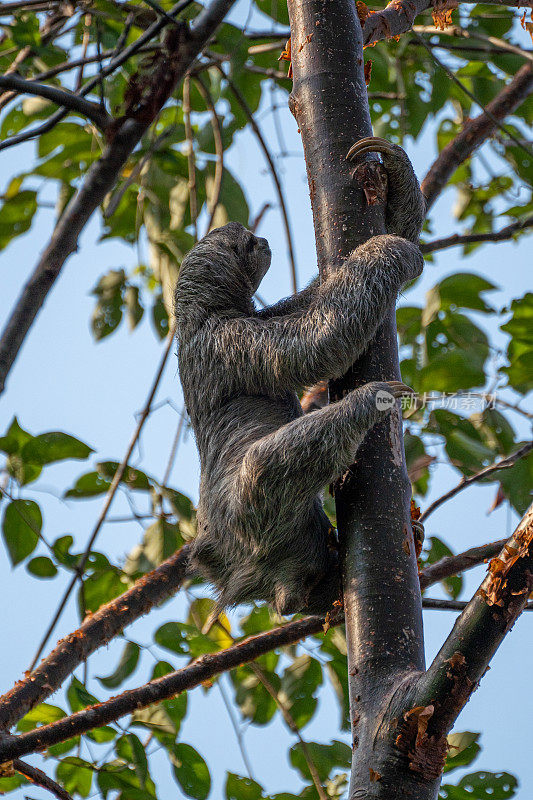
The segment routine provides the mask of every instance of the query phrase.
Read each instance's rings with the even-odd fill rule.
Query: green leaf
[[[92,315],[91,324],[93,333],[96,340],[101,340],[116,330],[122,319],[124,295],[126,278],[124,270],[112,270],[102,277],[91,292],[98,298]]]
[[[156,800],[155,786],[152,780],[148,777],[143,788],[134,769],[125,765],[123,759],[108,762],[99,769],[97,778],[99,789],[105,799],[110,792],[114,792],[114,797],[119,797],[123,800]]]
[[[118,739],[115,746],[115,750],[118,756],[125,761],[133,766],[140,785],[144,790],[148,773],[148,763],[145,750],[139,738],[134,734],[127,734]]]
[[[116,738],[117,734],[116,730],[109,726],[103,726],[103,727],[94,729],[84,734],[97,743],[106,743],[111,741]]]
[[[493,459],[493,451],[485,445],[479,432],[470,421],[445,409],[436,409],[430,413],[428,424],[428,430],[439,433],[444,437],[446,451],[452,464],[458,468],[463,474],[468,475],[479,471],[483,466],[487,466]]]
[[[526,457],[521,459],[512,467],[504,470],[495,474],[495,479],[499,481],[505,495],[508,499],[519,515],[524,515],[531,502],[531,488],[533,485],[533,452]]]
[[[34,191],[25,190],[5,200],[0,210],[0,250],[4,249],[12,239],[26,232],[31,226],[32,220],[37,208],[37,193]]]
[[[135,547],[129,555],[124,569],[128,576],[149,571],[163,562],[182,546],[183,542],[178,525],[170,523],[163,519],[158,519],[145,530],[142,541],[139,545]]]
[[[3,539],[6,545],[12,566],[15,566],[29,556],[37,546],[42,526],[42,516],[39,506],[32,500],[14,500],[7,505],[4,514],[2,526]]]
[[[27,713],[17,724],[18,731],[24,733],[34,729],[39,726],[52,723],[66,716],[64,711],[59,707],[44,703],[36,706]]]
[[[458,768],[467,766],[473,762],[477,757],[481,749],[478,740],[481,734],[465,731],[467,732],[455,733],[449,734],[447,738],[448,746],[448,753],[444,769],[444,773],[448,773]]]
[[[58,562],[69,568],[74,568],[77,564],[81,554],[74,554],[69,551],[75,541],[71,535],[67,535],[58,538],[52,545],[52,549]]]
[[[320,777],[321,781],[325,782],[333,770],[340,768],[346,769],[351,767],[351,748],[346,744],[337,740],[333,740],[329,745],[312,742],[307,742],[306,747],[315,766]],[[301,744],[299,742],[290,749],[290,759],[291,763],[300,773],[304,779],[310,781],[311,777],[306,759],[303,753]]]
[[[194,625],[190,624],[174,622],[168,622],[160,626],[154,635],[154,639],[157,644],[172,652],[182,655],[188,655],[194,658],[204,654],[217,651],[221,648],[214,640],[207,635],[202,634],[200,630]]]
[[[83,594],[80,592],[78,596],[80,609],[82,616],[84,611],[96,612],[103,605],[122,594],[126,589],[125,583],[115,567],[112,566],[106,569],[96,571],[91,575],[85,579],[83,586]]]
[[[127,466],[121,479],[121,483],[125,484],[129,489],[147,491],[151,489],[151,482],[145,473],[136,468]],[[97,471],[103,478],[111,480],[114,478],[116,472],[120,465],[118,461],[107,461],[97,463]]]
[[[31,434],[21,428],[16,417],[14,417],[4,437],[0,437],[0,451],[10,455],[20,452],[25,443],[32,439]]]
[[[174,775],[182,790],[189,797],[195,798],[195,800],[205,800],[210,792],[211,784],[211,780],[208,768],[206,762],[192,746],[184,743],[179,743],[174,745],[171,754]]]
[[[130,330],[134,330],[141,320],[144,312],[144,309],[139,300],[139,287],[128,285],[125,290],[124,297],[124,304],[126,309],[128,322]]]
[[[274,699],[263,685],[255,672],[248,665],[241,665],[229,674],[235,689],[235,700],[240,709],[242,716],[257,725],[266,725],[278,711],[278,707]],[[270,684],[278,691],[280,687],[280,679],[276,672],[262,668]]]
[[[501,326],[501,330],[510,335],[511,339],[507,349],[507,357],[510,363],[508,367],[503,368],[503,372],[507,373],[510,385],[517,391],[524,394],[533,389],[533,293],[528,292],[523,297],[512,302],[511,307],[512,317],[508,322]]]
[[[322,669],[320,663],[308,655],[303,655],[294,659],[293,663],[285,670],[282,678],[279,696],[282,703],[290,712],[298,728],[303,728],[311,719],[316,711],[317,701],[314,695],[323,681]]]
[[[493,313],[494,309],[485,302],[481,295],[486,292],[495,291],[498,287],[481,277],[472,273],[464,273],[460,272],[445,278],[437,284],[428,292],[423,317],[423,324],[427,325],[434,317],[438,310],[455,310],[459,308],[466,308],[480,311],[486,313]]]
[[[507,800],[515,795],[518,785],[517,779],[508,773],[477,772],[464,776],[456,786],[442,785],[440,792],[440,797],[450,800]]]
[[[32,558],[27,564],[27,568],[30,573],[40,578],[52,578],[57,574],[58,570],[50,558],[43,556]]]
[[[88,692],[85,686],[74,676],[72,679],[67,692],[67,698],[72,712],[74,713],[80,711],[88,706],[97,704],[99,701],[95,696]]]
[[[437,537],[429,537],[425,543],[425,549],[422,558],[423,565],[428,565],[433,564],[445,557],[454,555],[452,551],[442,540]],[[457,599],[462,591],[463,583],[462,575],[448,576],[440,582],[446,593],[453,599]]]
[[[106,677],[97,676],[97,678],[104,687],[111,689],[116,688],[128,677],[135,671],[138,663],[140,653],[140,649],[138,645],[132,642],[128,641],[125,645],[119,662],[114,672]]]
[[[158,337],[162,340],[166,337],[169,331],[169,319],[162,295],[160,293],[155,299],[152,308],[152,322]]]
[[[184,494],[176,490],[169,487],[161,487],[161,494],[168,500],[173,511],[179,520],[191,520],[195,514],[195,509],[191,499]]]
[[[67,498],[78,499],[91,498],[105,493],[110,489],[111,482],[105,479],[97,472],[89,472],[79,477],[72,488],[65,492],[64,497]]]
[[[82,460],[88,458],[93,451],[89,446],[74,437],[62,432],[49,432],[33,437],[22,447],[21,454],[23,461],[34,464],[43,465],[67,459],[75,459]]]
[[[249,778],[241,777],[233,773],[228,772],[225,787],[225,794],[226,800],[260,800],[264,797],[262,787],[255,781]]]
[[[84,797],[88,796],[91,789],[93,773],[92,767],[89,762],[84,761],[76,757],[68,756],[58,764],[56,771],[56,778],[61,785],[71,794],[77,793]]]

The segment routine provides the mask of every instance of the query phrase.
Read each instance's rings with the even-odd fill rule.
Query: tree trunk
[[[409,767],[409,760],[393,744],[395,724],[383,724],[383,713],[392,694],[405,679],[405,688],[424,668],[421,601],[409,506],[411,490],[405,466],[401,420],[398,411],[371,430],[358,454],[357,463],[337,482],[336,495],[338,526],[345,553],[344,598],[345,603],[353,756],[350,798],[411,798],[430,800],[436,796],[438,781],[423,779]],[[319,267],[322,275],[334,268],[358,244],[372,236],[385,233],[383,204],[368,205],[359,181],[364,169],[355,174],[345,155],[356,140],[372,134],[364,74],[361,27],[352,0],[289,0],[294,84],[290,103],[302,136],[313,212]],[[346,376],[330,385],[331,400],[370,380],[388,380],[400,378],[394,311],[392,307],[366,355],[358,361]],[[376,169],[367,169],[367,179]],[[403,687],[397,697],[405,697]]]

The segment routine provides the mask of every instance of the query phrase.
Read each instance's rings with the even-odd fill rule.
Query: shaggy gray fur
[[[412,184],[414,173],[404,153],[389,173],[391,187],[387,218],[394,219],[395,235],[377,235],[355,249],[338,270],[320,284],[317,279],[301,292],[266,309],[256,311],[252,298],[271,262],[269,244],[235,222],[213,231],[193,248],[182,263],[175,295],[179,350],[179,367],[186,405],[195,433],[201,461],[200,499],[198,509],[198,535],[192,546],[192,563],[219,591],[219,607],[261,599],[271,602],[279,613],[326,612],[340,593],[333,533],[318,493],[352,463],[363,437],[384,413],[376,409],[376,393],[383,389],[399,398],[407,389],[397,382],[370,383],[348,394],[343,400],[303,416],[295,390],[343,374],[364,351],[404,283],[420,275],[424,261],[414,238],[414,226],[419,233],[423,221],[412,206],[409,210],[394,182]]]

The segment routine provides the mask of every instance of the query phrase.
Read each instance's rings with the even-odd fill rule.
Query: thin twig
[[[133,114],[117,122],[118,128],[115,136],[106,146],[100,158],[93,162],[78,190],[59,219],[51,239],[29,279],[24,286],[0,337],[0,394],[4,389],[6,379],[30,328],[69,255],[77,248],[78,238],[94,212],[115,184],[118,176],[134,150],[169,97],[179,80],[185,75],[236,0],[213,0],[203,8],[190,26],[183,26],[185,41],[177,53],[164,49],[152,68],[152,91],[144,96],[138,110],[140,118]],[[191,0],[182,0],[173,10],[181,9]],[[158,23],[164,25],[164,20]]]
[[[428,242],[420,243],[420,248],[423,253],[429,253],[449,248],[454,246],[488,242],[497,242],[507,240],[512,238],[518,233],[529,228],[533,227],[533,215],[521,220],[519,220],[504,227],[498,231],[476,234],[455,234]]]
[[[219,201],[222,184],[224,168],[224,152],[221,126],[212,97],[199,74],[194,79],[198,89],[210,113],[216,158],[213,189],[210,197],[208,201],[208,209],[210,216],[205,232],[207,234],[212,228]]]
[[[321,782],[320,777],[306,741],[302,737],[300,730],[286,705],[281,699],[275,688],[258,664],[251,662],[250,666],[252,670],[279,708],[287,726],[296,737],[300,745],[303,756],[309,770],[314,785],[320,800],[329,800],[325,792]]]
[[[463,611],[467,606],[469,601],[464,601],[449,599],[444,599],[424,598],[422,601],[423,608],[427,609],[444,610]],[[524,611],[533,611],[533,603],[530,603],[525,606]]]
[[[197,223],[198,211],[196,180],[196,163],[194,149],[193,134],[191,122],[190,93],[190,76],[186,75],[183,82],[183,109],[185,133],[187,146],[186,148],[188,171],[188,179],[189,205],[191,221],[193,228],[194,241],[198,242],[198,227]]]
[[[422,514],[420,518],[421,522],[425,521],[434,511],[444,503],[469,486],[490,476],[499,470],[511,468],[522,458],[529,454],[533,449],[533,442],[529,442],[517,451],[504,458],[500,461],[485,468],[473,475],[460,481],[457,485],[440,497],[435,500]]]
[[[219,690],[229,718],[234,731],[237,742],[241,755],[244,764],[249,778],[253,780],[253,770],[245,748],[243,733],[239,727],[237,719],[235,717],[232,706],[221,679],[217,684]]]
[[[139,38],[115,57],[95,76],[85,83],[78,96],[84,96],[101,83],[102,79],[108,76],[139,51],[141,47],[155,37],[167,24],[166,18],[162,18],[153,23]],[[62,110],[52,115],[44,124],[24,133],[12,137],[0,143],[0,150],[37,137],[49,131],[67,115],[68,111]],[[192,0],[181,0],[168,12],[172,16],[178,14],[192,2]]]
[[[421,34],[428,34],[432,36],[441,35],[469,39],[473,39],[490,45],[498,51],[511,53],[527,59],[533,62],[533,51],[524,49],[502,39],[470,30],[464,29],[456,25],[452,25],[442,29],[431,26],[415,25],[412,29],[414,33]],[[442,45],[442,47],[448,49],[448,45]]]
[[[46,9],[50,9],[51,10],[61,4],[58,0],[17,0],[14,2],[0,3],[0,16],[5,16],[10,15],[19,10],[30,8],[34,10],[37,6],[39,11]]]
[[[0,763],[44,748],[115,720],[134,711],[193,688],[217,675],[249,662],[274,649],[295,643],[304,637],[322,632],[324,620],[318,617],[311,617],[297,620],[275,629],[249,637],[222,651],[202,655],[183,668],[135,689],[125,691],[120,695],[96,706],[90,706],[81,711],[48,725],[42,726],[22,735],[0,738]]]
[[[459,554],[444,557],[433,564],[426,565],[419,575],[420,585],[422,591],[430,586],[447,578],[471,569],[493,557],[501,551],[507,540],[503,539],[494,542],[471,548]]]
[[[56,87],[28,80],[14,74],[0,76],[0,87],[12,90],[16,92],[38,96],[50,100],[55,104],[67,109],[77,112],[86,117],[101,129],[105,131],[112,119],[101,106],[89,101],[78,95]]]
[[[172,445],[161,486],[166,487],[168,482],[178,450],[185,418],[185,407],[183,407],[179,420],[175,436]]]
[[[152,403],[174,342],[175,326],[169,331],[167,344],[164,351],[145,404],[142,410],[136,427],[125,455],[114,475],[105,499],[104,504],[89,539],[84,552],[77,565],[78,571],[82,573],[89,557],[93,546],[107,515],[119,485],[126,471],[130,457],[137,442],[145,422],[151,412]],[[45,634],[42,639],[37,652],[29,669],[32,672],[41,655],[62,613],[78,579],[76,574],[68,586],[59,604],[56,612]]]
[[[297,291],[298,284],[292,235],[284,194],[279,176],[272,157],[259,127],[244,97],[232,79],[226,75],[221,66],[217,63],[217,67],[222,76],[227,82],[238,103],[241,107],[251,126],[266,159],[277,191],[286,235],[289,257],[293,292]]]

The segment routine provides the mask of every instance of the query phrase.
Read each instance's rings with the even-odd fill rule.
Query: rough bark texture
[[[360,452],[356,465],[338,482],[336,493],[338,522],[346,553],[344,585],[352,724],[354,751],[350,799],[359,798],[434,798],[435,790],[409,770],[408,762],[385,737],[375,744],[376,729],[385,700],[402,675],[424,669],[421,604],[409,512],[410,487],[405,466],[400,418],[398,413],[372,430]],[[384,233],[383,205],[368,206],[345,157],[351,145],[360,138],[372,134],[363,72],[362,33],[352,0],[289,0],[294,80],[291,105],[302,135],[312,204],[320,273],[334,269],[353,247],[373,235]],[[392,308],[367,355],[346,376],[331,387],[332,399],[369,380],[399,379],[394,312]]]

